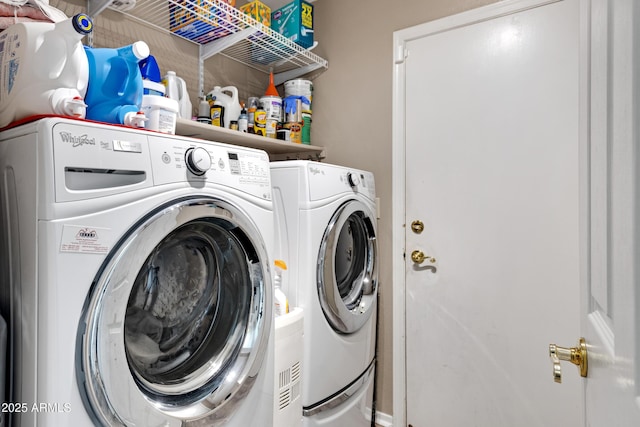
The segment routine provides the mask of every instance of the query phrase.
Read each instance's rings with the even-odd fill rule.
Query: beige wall
[[[326,162],[349,166],[372,171],[375,175],[377,193],[380,199],[379,244],[381,264],[380,269],[380,309],[378,397],[377,410],[392,414],[392,331],[391,208],[391,155],[391,119],[393,56],[393,32],[408,27],[494,2],[496,0],[398,0],[394,1],[372,0],[318,0],[315,4],[315,36],[319,43],[316,52],[329,61],[329,69],[314,80],[312,143],[326,146]]]

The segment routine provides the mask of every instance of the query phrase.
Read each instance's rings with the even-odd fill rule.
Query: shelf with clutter
[[[182,104],[169,104],[170,97],[163,97],[166,87],[160,83],[159,69],[154,82],[159,88],[153,91],[155,96],[144,96],[141,104],[135,95],[139,84],[148,83],[145,79],[138,83],[135,74],[147,59],[151,59],[149,46],[140,38],[133,36],[139,41],[116,48],[82,46],[83,36],[91,36],[94,27],[90,17],[80,12],[67,19],[68,9],[52,23],[33,31],[26,28],[24,37],[34,38],[40,32],[48,32],[46,39],[52,41],[61,38],[67,42],[54,44],[58,49],[37,49],[38,44],[21,43],[23,51],[13,53],[44,64],[55,58],[67,56],[64,73],[45,82],[52,89],[37,95],[48,96],[55,91],[56,102],[28,102],[35,105],[34,109],[19,109],[22,116],[45,114],[68,116],[135,127],[144,127],[151,130],[201,138],[263,149],[277,158],[300,158],[320,160],[324,157],[324,148],[309,145],[310,139],[294,142],[250,134],[223,128],[218,129],[192,121],[198,114],[200,98],[187,107],[187,114],[181,111]],[[14,108],[2,109],[4,127],[13,121],[21,119],[13,114],[19,112]],[[162,116],[169,109],[175,117],[184,117],[165,129],[161,125],[171,123]],[[30,88],[37,86],[29,84],[29,78],[21,72],[20,86],[28,95]],[[88,69],[81,65],[80,56],[88,60]],[[118,69],[118,73],[108,72],[107,64]],[[85,25],[86,32],[78,32],[78,23]],[[58,34],[54,27],[69,33]],[[88,80],[95,82],[88,91]],[[128,82],[126,91],[122,87],[124,81]],[[145,86],[145,95],[152,90]],[[310,102],[306,111],[310,115]],[[22,98],[32,100],[32,95]],[[138,0],[139,4],[144,5],[144,0]],[[282,121],[290,121],[283,115]],[[43,57],[34,58],[35,53]],[[180,93],[184,94],[187,90],[181,89]],[[119,65],[114,65],[116,57]]]
[[[201,67],[204,60],[216,54],[220,54],[266,74],[273,72],[276,85],[304,75],[311,79],[328,68],[328,61],[312,52],[313,43],[312,4],[301,0],[296,0],[274,11],[258,0],[251,1],[239,8],[222,0],[88,0],[87,11],[90,16],[96,16],[107,7],[118,10],[124,14],[154,27],[199,45]],[[204,88],[200,87],[199,93],[204,93]]]
[[[323,147],[303,144],[297,144],[238,131],[179,118],[176,124],[176,134],[184,136],[194,137],[207,140],[217,141],[265,150],[269,155],[271,160],[286,160],[291,159],[314,160],[321,160],[326,157],[325,152]]]
[[[189,100],[189,107],[193,113],[190,117],[179,113],[175,132],[180,135],[191,136],[263,149],[275,159],[301,158],[319,160],[325,156],[323,147],[309,145],[309,137],[301,144],[278,140],[248,133],[229,131],[229,109],[227,105],[226,124],[220,128],[190,120],[198,115],[205,96],[214,92],[204,85],[204,61],[216,53],[270,76],[272,84],[283,84],[302,76],[309,81],[328,67],[328,62],[311,51],[314,46],[313,35],[313,6],[306,1],[295,0],[273,11],[261,1],[254,0],[235,8],[233,0],[88,0],[87,6],[88,14],[95,17],[107,7],[155,29],[198,45],[198,99]],[[310,108],[307,114],[307,133],[310,127]],[[238,102],[233,103],[239,108]]]

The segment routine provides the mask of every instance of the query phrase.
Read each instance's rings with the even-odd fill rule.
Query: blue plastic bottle
[[[136,127],[143,127],[145,118],[140,112],[143,93],[143,82],[138,62],[148,57],[150,52],[147,44],[141,40],[130,45],[118,48],[95,48],[85,47],[89,65],[89,79],[85,101],[87,105],[86,119]]]

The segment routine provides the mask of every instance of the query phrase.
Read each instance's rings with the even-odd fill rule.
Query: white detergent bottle
[[[184,119],[191,120],[193,115],[193,108],[187,88],[185,80],[178,76],[177,78],[179,97],[178,101],[179,105],[179,113],[180,117]]]
[[[289,313],[289,307],[288,300],[281,288],[283,271],[287,269],[286,263],[281,260],[275,260],[274,290],[274,294],[275,316],[281,316],[285,314]]]
[[[92,31],[93,23],[89,16],[81,13],[71,18],[56,23],[40,22],[26,22],[10,25],[0,36],[0,128],[7,126],[12,122],[34,115],[49,114],[85,118],[86,106],[84,102],[89,76],[88,60],[81,39]]]
[[[193,109],[187,89],[186,81],[180,77],[173,71],[167,71],[166,75],[163,78],[162,83],[166,86],[165,96],[178,102],[179,108],[178,116],[184,119],[190,120],[192,117],[192,111]]]

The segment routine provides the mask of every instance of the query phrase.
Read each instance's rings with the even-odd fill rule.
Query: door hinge
[[[408,51],[403,45],[399,46],[397,46],[396,51],[396,56],[395,61],[394,59],[395,64],[402,64],[408,56]]]

